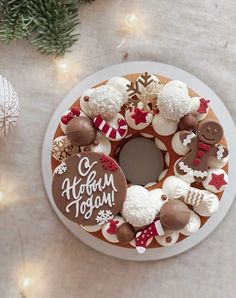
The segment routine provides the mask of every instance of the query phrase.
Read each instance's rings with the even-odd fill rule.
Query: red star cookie
[[[209,185],[210,185],[214,186],[218,191],[221,187],[222,186],[227,184],[227,183],[224,179],[224,174],[219,174],[219,175],[212,173],[212,178],[210,182],[209,181]]]
[[[137,125],[141,123],[147,123],[146,117],[148,113],[149,112],[142,111],[141,109],[137,108],[135,110],[134,108],[134,112],[131,116],[131,119],[132,117],[135,121],[135,125]]]

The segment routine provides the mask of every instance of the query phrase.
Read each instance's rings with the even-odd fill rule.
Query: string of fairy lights
[[[16,224],[16,230],[19,240],[19,246],[22,262],[21,260],[21,265],[16,272],[17,285],[19,293],[22,298],[34,297],[34,293],[39,285],[39,282],[42,288],[42,280],[43,272],[41,264],[31,264],[25,260],[24,244],[21,233],[20,229],[20,225],[17,225],[16,219],[14,215],[12,214],[8,205],[13,200],[8,200],[9,197],[13,198],[14,196],[6,189],[0,189],[0,204]],[[75,57],[71,54],[69,54],[64,57],[59,59],[54,60],[60,83],[64,81],[67,86],[69,81],[72,85],[76,83],[76,79],[78,72],[78,64],[80,65],[89,61],[98,59],[102,56],[89,57],[85,59],[76,61],[79,59]],[[113,48],[107,49],[108,50],[102,54],[105,56],[114,54],[114,50],[119,50],[122,54],[123,59],[128,59],[128,53],[122,50],[127,40],[129,34],[134,34],[137,30],[139,19],[136,13],[136,9],[134,9],[129,13],[123,18],[122,17],[121,30],[124,32],[123,37]]]

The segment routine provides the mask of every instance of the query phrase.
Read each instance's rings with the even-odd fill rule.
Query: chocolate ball
[[[186,204],[179,200],[172,200],[164,204],[160,210],[160,220],[163,226],[168,230],[179,230],[185,227],[189,221],[190,217],[190,210]]]
[[[117,230],[117,234],[116,234],[119,241],[119,242],[124,243],[128,243],[134,239],[135,237],[135,231],[133,226],[128,223],[123,223]]]
[[[180,119],[179,124],[179,128],[182,130],[191,130],[195,128],[197,124],[197,120],[196,117],[190,114],[186,114],[185,116]]]
[[[86,146],[91,144],[95,138],[96,136],[96,130],[93,125],[92,120],[86,117],[80,116],[81,117],[76,117],[70,120],[67,126],[66,130],[66,134],[68,138],[71,142],[72,144],[80,146]]]

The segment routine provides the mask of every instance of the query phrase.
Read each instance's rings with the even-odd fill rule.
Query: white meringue
[[[153,205],[157,212],[158,213],[163,205],[164,204],[169,200],[165,194],[162,189],[158,188],[155,189],[149,191],[149,195],[151,202],[152,206]],[[164,195],[166,199],[163,199],[163,197]]]
[[[153,114],[150,112],[147,114],[145,120],[147,122],[143,122],[136,124],[135,119],[131,117],[135,114],[134,108],[130,111],[128,108],[125,112],[125,118],[128,125],[132,128],[136,130],[141,130],[145,128],[151,124],[153,118]]]
[[[214,156],[210,156],[207,161],[207,164],[209,168],[223,168],[229,161],[229,153],[225,158],[218,160],[220,159],[216,159],[218,158]]]
[[[156,114],[153,118],[152,124],[154,131],[158,134],[162,136],[167,136],[173,134],[177,131],[178,127],[178,125],[177,121],[172,121],[174,120],[167,119],[162,115],[159,113],[160,114]]]
[[[80,107],[81,109],[87,116],[92,117],[92,112],[89,101],[84,100],[85,97],[89,97],[89,99],[91,95],[94,91],[94,89],[88,89],[83,92],[81,97],[80,98]]]
[[[198,110],[200,106],[200,101],[201,97],[192,97],[190,100],[190,113],[196,117],[198,121],[200,121],[204,119],[207,115],[209,110],[209,108],[207,108],[206,113],[199,113]]]
[[[178,199],[187,195],[189,188],[190,187],[188,183],[179,178],[175,176],[168,176],[163,183],[162,188],[164,192],[168,197],[170,199]]]
[[[180,229],[180,233],[186,236],[189,236],[197,232],[200,228],[201,224],[201,220],[200,218],[195,212],[191,211],[190,212],[190,218],[188,223],[181,231]]]
[[[186,182],[190,184],[194,182],[195,180],[195,179],[193,175],[193,171],[191,171],[183,175],[179,174],[176,169],[176,167],[177,163],[182,159],[180,158],[175,162],[174,167],[174,172],[175,176],[179,177],[180,178]]]
[[[98,131],[96,135],[96,140],[98,141],[98,145],[94,145],[93,143],[88,146],[81,146],[80,148],[82,152],[86,151],[86,148],[88,148],[93,152],[102,153],[108,155],[111,153],[111,144],[107,137],[105,136]]]
[[[112,234],[107,232],[108,228],[109,230],[110,224],[108,221],[107,223],[102,226],[102,233],[105,239],[110,242],[114,243],[118,243],[119,241],[116,235],[117,234]],[[126,222],[125,221],[121,216],[116,216],[112,219],[115,221],[118,221],[117,226],[116,224],[117,228],[121,226],[121,225]]]
[[[202,202],[199,206],[194,207],[194,211],[199,214],[199,215],[208,217],[210,216],[218,210],[219,206],[219,201],[218,197],[214,194],[208,191],[202,191],[205,193],[204,198]]]
[[[176,132],[172,138],[171,144],[174,151],[175,152],[179,155],[183,156],[187,154],[190,150],[188,146],[184,146],[180,139],[180,137],[181,131],[177,131],[179,132]]]
[[[160,150],[167,151],[167,147],[166,146],[160,139],[155,137],[155,143],[156,145]]]

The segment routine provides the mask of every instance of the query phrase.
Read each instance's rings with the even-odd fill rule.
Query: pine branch
[[[41,53],[49,55],[60,56],[64,55],[78,39],[78,34],[73,33],[76,27],[79,23],[78,9],[84,4],[93,2],[95,0],[0,0],[0,40],[10,41],[14,39],[24,38],[28,38],[31,43],[36,46]]]

